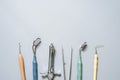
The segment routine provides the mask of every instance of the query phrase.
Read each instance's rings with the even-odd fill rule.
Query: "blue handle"
[[[36,56],[34,54],[33,61],[33,80],[38,80],[38,76],[37,67],[37,63]]]
[[[78,68],[77,73],[77,80],[82,80],[82,59],[80,55],[78,59],[77,70]]]

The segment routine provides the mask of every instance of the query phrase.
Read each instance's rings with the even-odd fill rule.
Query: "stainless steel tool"
[[[61,76],[61,74],[58,74],[54,72],[54,65],[55,53],[55,49],[52,43],[49,47],[49,57],[48,70],[47,74],[42,76],[42,78],[48,78],[48,80],[53,80],[55,76]]]
[[[73,48],[71,48],[71,54],[70,65],[70,69],[69,76],[69,80],[71,80],[72,68],[72,62],[73,52]]]
[[[70,68],[69,75],[69,80],[71,80],[72,70],[72,64],[73,58],[72,60],[73,56],[73,48],[71,48],[71,55],[70,62],[70,66],[69,70]],[[62,58],[63,66],[63,70],[64,80],[66,80],[66,76],[65,67],[64,55],[64,51],[62,47]]]
[[[63,70],[64,80],[66,80],[66,77],[65,66],[64,54],[64,49],[62,47],[62,58],[63,66]]]

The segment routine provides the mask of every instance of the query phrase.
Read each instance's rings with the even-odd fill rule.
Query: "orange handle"
[[[24,61],[22,54],[21,53],[18,55],[18,59],[20,67],[21,79],[22,80],[26,80],[25,72]]]

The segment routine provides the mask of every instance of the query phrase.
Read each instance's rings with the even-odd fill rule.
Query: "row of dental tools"
[[[48,72],[46,74],[42,73],[40,73],[45,75],[42,75],[43,80],[45,78],[47,78],[49,80],[54,80],[55,76],[56,76],[60,77],[61,75],[62,74],[58,74],[54,72],[54,65],[55,55],[56,53],[54,45],[51,43],[49,47],[49,55],[48,68]],[[41,40],[42,39],[38,38],[37,39],[33,41],[33,47],[32,45],[33,55],[33,63],[32,61],[33,65],[33,80],[38,80],[38,67],[36,54],[36,50],[41,42]],[[82,73],[83,69],[83,65],[82,58],[81,52],[82,54],[83,50],[84,52],[87,46],[87,44],[88,43],[84,42],[79,49],[79,53],[77,65],[77,80],[82,80],[83,72]],[[19,42],[19,53],[18,58],[20,69],[21,76],[21,80],[26,80],[25,69],[24,63],[24,59],[21,53],[21,46]],[[98,57],[97,48],[99,48],[103,47],[101,44],[100,46],[96,46],[95,48],[94,61],[94,67],[93,76],[93,80],[97,80],[98,64]],[[63,70],[63,74],[64,80],[66,80],[66,76],[65,63],[64,50],[62,47],[62,56]],[[70,61],[69,80],[71,80],[72,68],[72,63],[73,59],[72,61],[73,53],[73,48],[71,48],[71,56]]]
[[[77,69],[77,80],[82,80],[82,61],[81,52],[84,51],[87,46],[86,42],[84,42],[84,44],[80,47],[78,60]],[[71,47],[71,54],[70,65],[69,76],[69,80],[71,80],[72,68],[72,63],[73,59],[72,61],[73,53],[73,49]],[[62,56],[63,66],[63,70],[64,80],[66,80],[65,67],[64,55],[64,51],[62,47]]]

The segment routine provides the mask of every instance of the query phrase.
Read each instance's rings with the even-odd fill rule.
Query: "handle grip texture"
[[[20,68],[21,78],[21,80],[26,80],[25,69],[24,64],[24,60],[22,54],[19,54],[18,57],[19,64]]]
[[[95,54],[94,57],[94,71],[93,76],[93,80],[97,80],[97,76],[98,68],[98,54]]]
[[[77,69],[77,80],[82,80],[82,60],[81,55],[78,60]]]
[[[37,63],[36,56],[34,54],[33,61],[33,80],[38,80],[38,74],[37,67]]]

